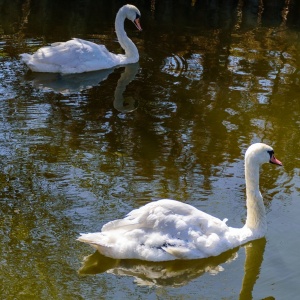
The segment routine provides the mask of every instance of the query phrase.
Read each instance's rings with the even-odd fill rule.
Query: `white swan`
[[[216,256],[223,252],[241,245],[249,241],[263,237],[267,228],[265,209],[259,187],[259,171],[262,164],[268,162],[282,166],[281,162],[275,158],[273,149],[268,145],[261,143],[256,143],[249,147],[245,155],[245,172],[247,203],[247,213],[246,224],[241,228],[234,228],[226,225],[226,220],[221,220],[203,212],[190,205],[173,200],[165,199],[150,203],[138,209],[131,211],[124,219],[112,221],[104,225],[101,232],[95,233],[82,234],[78,240],[89,244],[106,256],[118,259],[138,259],[152,261],[165,261],[179,259],[192,259]]]
[[[80,39],[75,38],[66,42],[62,42],[54,43],[50,46],[44,47],[38,50],[32,55],[25,53],[20,55],[23,62],[34,72],[44,72],[68,74],[76,73],[80,73],[105,69],[111,68],[115,66],[120,65],[135,63],[139,60],[139,53],[134,43],[128,37],[124,29],[124,21],[127,18],[133,22],[139,30],[142,30],[139,20],[141,13],[134,5],[124,5],[117,13],[115,21],[115,28],[118,40],[121,46],[124,50],[126,54],[114,54],[108,51],[104,45],[98,45],[94,43]]]

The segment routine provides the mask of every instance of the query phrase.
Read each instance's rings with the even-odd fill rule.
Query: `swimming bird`
[[[103,226],[101,232],[82,234],[77,240],[91,245],[104,255],[116,259],[137,259],[149,261],[165,261],[179,259],[196,259],[216,256],[228,250],[264,236],[267,228],[266,214],[262,196],[259,190],[259,173],[261,165],[268,162],[281,166],[281,162],[275,158],[273,148],[263,143],[255,143],[248,148],[245,154],[245,172],[247,216],[245,225],[241,228],[234,228],[227,225],[226,220],[221,220],[202,211],[190,205],[175,200],[165,199],[152,202],[132,211],[123,219],[111,221]]]
[[[43,47],[38,50],[32,55],[25,53],[20,55],[23,62],[34,72],[45,72],[67,74],[88,72],[111,68],[116,66],[138,62],[139,58],[138,49],[132,41],[127,35],[124,29],[124,22],[126,18],[132,21],[139,30],[142,30],[140,23],[140,12],[135,6],[127,4],[120,8],[116,16],[115,23],[115,28],[118,40],[121,46],[124,50],[126,54],[116,54],[109,52],[105,46],[96,44],[92,42],[77,38],[74,38],[66,42],[60,42],[54,43],[49,46]]]

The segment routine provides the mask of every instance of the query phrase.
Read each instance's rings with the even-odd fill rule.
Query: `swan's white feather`
[[[110,53],[104,45],[99,45],[82,39],[74,38],[74,39],[61,43],[57,43],[41,48],[32,55],[26,54],[22,54],[21,57],[31,70],[35,72],[47,72],[68,74],[69,73],[79,73],[111,68],[122,61],[122,55],[117,55]]]
[[[224,251],[224,247],[228,248],[232,248],[238,245],[239,235],[236,235],[235,239],[228,235],[230,229],[225,222],[199,210],[190,205],[175,200],[163,199],[146,205],[129,213],[124,219],[111,221],[103,226],[101,233],[94,233],[82,234],[79,238],[80,241],[90,244],[106,255],[116,258],[135,258],[153,261],[200,258],[218,255]]]

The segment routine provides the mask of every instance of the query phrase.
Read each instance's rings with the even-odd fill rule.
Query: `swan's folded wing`
[[[133,210],[129,213],[127,215],[124,219],[115,220],[109,222],[102,227],[102,231],[117,230],[122,229],[122,230],[126,228],[126,230],[141,228],[153,228],[155,221],[156,223],[162,219],[166,214],[158,205],[156,211],[153,207],[153,202],[146,205],[137,209]]]
[[[78,46],[76,43],[72,43],[72,42],[74,40],[63,43],[55,43],[50,46],[43,47],[38,50],[34,53],[32,57],[36,63],[50,64],[57,65],[68,65],[78,63],[78,52],[76,52]]]
[[[132,211],[123,219],[112,221],[103,226],[102,231],[114,230],[121,229],[128,230],[140,228],[158,230],[163,233],[174,234],[179,231],[183,232],[192,228],[200,233],[204,235],[208,235],[212,233],[221,234],[228,230],[228,226],[226,224],[226,220],[223,221],[215,217],[201,211],[189,205],[177,201],[166,199],[165,199],[149,203],[146,205]]]
[[[119,230],[126,231],[141,227],[143,224],[138,223],[136,220],[120,219],[118,220],[111,221],[103,225],[102,230],[102,232],[105,232],[115,230]]]
[[[94,43],[87,41],[75,38],[66,42],[54,43],[52,45],[41,48],[31,56],[33,64],[38,64],[58,66],[62,68],[62,70],[73,70],[76,74],[76,70],[80,71],[84,71],[88,70],[92,68],[97,69],[104,69],[109,68],[113,65],[111,55],[107,49],[104,45],[98,45]]]

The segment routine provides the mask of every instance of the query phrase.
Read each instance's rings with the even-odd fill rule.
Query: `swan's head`
[[[268,162],[274,164],[281,166],[282,166],[282,163],[274,156],[274,152],[273,148],[263,143],[255,143],[250,146],[247,150],[245,156],[246,163],[252,163],[250,164],[256,163],[259,165],[261,165]]]
[[[133,22],[138,29],[139,30],[141,31],[142,29],[140,24],[140,20],[141,14],[139,10],[133,5],[128,4],[126,5],[125,5],[121,8],[124,12],[126,18]]]

